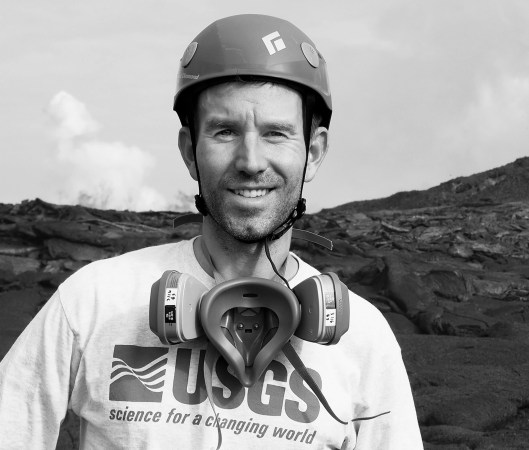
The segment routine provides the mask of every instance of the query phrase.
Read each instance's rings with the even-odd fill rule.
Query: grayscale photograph
[[[200,450],[524,450],[529,448],[529,4],[520,0],[404,0],[220,2],[144,1],[4,0],[2,6],[0,77],[0,366],[0,450]]]

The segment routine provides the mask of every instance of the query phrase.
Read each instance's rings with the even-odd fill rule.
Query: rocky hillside
[[[411,381],[426,449],[526,449],[529,441],[529,198],[529,159],[525,158],[507,166],[470,177],[450,181],[428,191],[398,194],[387,199],[349,204],[304,217],[295,226],[330,237],[336,246],[332,253],[301,241],[293,242],[294,250],[321,270],[334,270],[350,288],[369,300],[381,310],[397,334]],[[187,238],[199,232],[195,225],[172,229],[172,220],[178,214],[165,212],[141,213],[103,211],[75,206],[59,206],[35,200],[16,205],[0,205],[0,359],[4,355],[18,334],[63,279],[87,263],[138,248]],[[76,448],[78,437],[76,417],[68,417],[57,448],[66,449]]]
[[[400,210],[415,208],[452,205],[484,205],[496,203],[519,201],[526,201],[529,197],[529,157],[524,157],[504,166],[466,177],[459,177],[443,183],[430,189],[422,191],[416,191],[400,192],[386,198],[348,203],[335,208],[343,212],[365,212],[385,209]]]

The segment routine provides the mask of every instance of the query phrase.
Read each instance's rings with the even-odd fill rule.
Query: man
[[[222,430],[222,448],[256,448],[417,449],[422,447],[410,388],[398,344],[380,313],[370,304],[350,292],[350,328],[337,345],[325,346],[292,337],[292,344],[339,419],[333,418],[283,354],[277,354],[262,377],[252,386],[245,389],[222,357],[214,366],[212,380],[203,379],[207,340],[203,337],[170,347],[162,346],[149,327],[148,307],[151,285],[169,268],[191,275],[209,289],[222,282],[243,277],[259,277],[287,283],[291,288],[318,272],[289,251],[293,221],[304,213],[303,183],[313,179],[327,152],[331,105],[325,61],[307,36],[288,22],[268,16],[244,15],[218,20],[198,35],[182,56],[175,106],[183,126],[179,135],[179,149],[192,177],[198,182],[197,206],[203,217],[202,235],[193,240],[144,249],[86,266],[65,282],[23,333],[0,367],[0,448],[54,448],[60,422],[69,407],[81,418],[81,447],[85,449],[140,448],[215,449],[218,428]],[[217,423],[208,396],[216,407]]]

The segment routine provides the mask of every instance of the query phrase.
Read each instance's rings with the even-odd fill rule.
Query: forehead
[[[228,82],[209,87],[199,94],[197,103],[199,118],[203,118],[209,115],[225,115],[235,118],[240,115],[245,116],[249,114],[264,116],[270,115],[275,117],[293,120],[302,119],[302,98],[299,92],[287,86],[270,82]]]

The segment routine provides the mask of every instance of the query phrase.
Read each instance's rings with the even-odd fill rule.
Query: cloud
[[[473,129],[482,143],[494,140],[498,141],[525,144],[528,140],[520,140],[520,134],[527,136],[529,120],[529,78],[522,78],[514,76],[501,78],[495,86],[483,83],[479,88],[477,102],[469,107],[465,121],[467,127]]]
[[[55,125],[53,132],[57,145],[55,155],[62,178],[59,192],[54,200],[60,203],[75,204],[105,209],[124,209],[140,211],[153,210],[192,210],[191,196],[180,193],[170,201],[154,188],[146,184],[146,176],[155,168],[156,162],[152,155],[140,148],[119,142],[108,142],[99,140],[94,136],[101,127],[91,115],[85,105],[70,94],[63,91],[56,94],[51,101],[47,110]]]
[[[313,34],[316,42],[324,42],[329,48],[334,47],[340,49],[349,49],[370,51],[391,53],[400,56],[409,56],[410,50],[410,46],[402,43],[394,39],[389,39],[383,36],[379,29],[380,27],[376,20],[372,17],[360,17],[353,19],[349,17],[344,17],[339,19],[335,18],[331,19],[319,19],[318,28]],[[332,34],[328,33],[329,28],[333,30]]]
[[[86,136],[96,132],[102,127],[92,118],[85,105],[66,92],[62,91],[54,96],[50,102],[48,109],[49,114],[56,121],[56,128],[54,134],[58,140],[66,142],[76,137]]]
[[[477,86],[475,99],[443,130],[444,135],[440,142],[454,154],[454,162],[482,170],[509,162],[515,159],[529,154],[527,146],[529,139],[529,77],[522,77],[510,75],[504,75],[494,82],[484,81]]]

